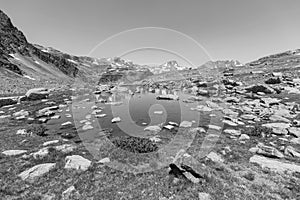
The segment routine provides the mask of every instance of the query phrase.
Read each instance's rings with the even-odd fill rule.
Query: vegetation
[[[254,126],[256,127],[250,128],[246,128],[242,130],[242,134],[246,134],[250,136],[259,137],[263,137],[270,136],[272,133],[272,129],[258,125]]]
[[[141,138],[128,136],[126,137],[119,137],[112,140],[113,144],[122,149],[125,150],[136,153],[147,153],[156,151],[158,148],[158,146],[150,140],[146,138]]]
[[[45,134],[46,130],[47,130],[45,126],[41,124],[32,124],[25,130],[29,133],[34,134],[40,136],[45,136],[48,134]]]

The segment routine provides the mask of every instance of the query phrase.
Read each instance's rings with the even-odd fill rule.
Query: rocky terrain
[[[8,17],[0,11],[1,49],[1,88],[3,96],[0,100],[0,199],[42,199],[46,200],[65,199],[147,199],[159,200],[200,199],[300,199],[300,64],[300,50],[290,51],[265,57],[244,65],[235,61],[219,61],[207,63],[195,69],[168,70],[158,73],[145,66],[141,66],[119,58],[105,59],[71,56],[54,49],[28,43],[24,35],[12,25]],[[174,94],[157,95],[157,99],[163,101],[180,101],[185,106],[196,102],[200,104],[190,110],[210,117],[210,122],[195,126],[194,120],[183,120],[178,123],[168,121],[156,126],[145,125],[145,130],[151,132],[151,138],[123,137],[110,137],[112,130],[98,129],[95,124],[108,116],[103,106],[119,106],[122,102],[109,98],[111,94],[124,92],[134,96],[142,95],[139,87],[153,93],[156,89],[181,90],[190,96],[185,100]],[[162,128],[176,135],[175,145],[162,148],[166,136],[161,134]],[[156,152],[161,162],[145,164],[149,152]],[[125,169],[120,163],[115,162],[116,157],[132,163],[140,162],[144,165],[133,165]],[[91,77],[92,88],[81,82],[74,84],[74,79],[79,78],[84,80]],[[92,133],[88,131],[96,131],[101,136],[90,139],[84,137]],[[110,119],[112,126],[123,121],[119,116]],[[136,90],[125,89],[129,85],[136,85]],[[83,118],[78,119],[74,116],[76,112],[81,113]],[[114,145],[126,151],[113,151]],[[41,81],[49,81],[42,87]],[[103,94],[107,99],[97,97]],[[143,160],[138,156],[143,154]],[[155,113],[160,116],[161,111]]]

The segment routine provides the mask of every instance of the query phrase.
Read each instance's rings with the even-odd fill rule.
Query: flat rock
[[[58,140],[51,140],[53,141],[48,141],[43,143],[43,146],[46,146],[58,143],[60,141]]]
[[[152,125],[154,126],[149,126],[144,129],[144,131],[149,131],[154,132],[158,133],[157,132],[161,131],[161,127],[156,125]]]
[[[93,126],[89,124],[85,124],[82,128],[82,130],[87,131],[85,130],[90,130],[94,128]]]
[[[15,156],[23,154],[27,152],[27,150],[8,150],[4,151],[1,153],[7,156]]]
[[[268,168],[276,172],[283,173],[286,171],[296,172],[300,173],[300,166],[295,164],[284,162],[279,161],[274,159],[268,158],[261,156],[255,155],[250,158],[250,163],[255,163],[259,164],[262,168]]]
[[[47,173],[51,170],[56,166],[56,163],[43,163],[45,164],[40,164],[33,167],[25,171],[24,171],[18,175],[22,180],[25,180],[32,181],[37,178]]]
[[[231,134],[229,135],[236,136],[240,136],[241,135],[241,131],[239,130],[231,129],[227,129],[223,131],[225,132],[223,133]]]
[[[179,126],[179,127],[186,128],[192,127],[192,122],[186,121],[182,121]]]

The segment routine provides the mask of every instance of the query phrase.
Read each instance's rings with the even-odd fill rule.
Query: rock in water
[[[116,123],[121,121],[121,118],[120,117],[116,117],[111,120],[112,123]]]

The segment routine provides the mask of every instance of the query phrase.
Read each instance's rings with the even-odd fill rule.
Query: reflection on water
[[[186,103],[182,102],[192,96],[191,95],[182,91],[171,90],[167,89],[154,89],[146,87],[141,87],[131,86],[124,88],[115,88],[109,91],[103,91],[97,95],[93,94],[93,90],[82,90],[77,92],[77,98],[73,99],[72,112],[76,126],[81,132],[83,124],[79,122],[85,119],[87,115],[91,115],[95,108],[101,113],[98,114],[106,114],[106,117],[96,118],[93,114],[90,120],[94,129],[83,131],[86,136],[92,138],[99,133],[99,129],[111,129],[113,137],[127,135],[139,137],[150,137],[156,134],[162,135],[175,135],[177,129],[169,130],[162,128],[170,122],[174,122],[179,124],[183,121],[188,121],[193,122],[193,127],[196,127],[200,125],[205,125],[209,123],[210,118],[207,114],[191,110],[193,108],[200,104],[204,104],[206,100]],[[179,100],[158,100],[156,99],[158,95],[166,95],[170,94],[179,96]],[[159,133],[155,133],[143,130],[148,126],[159,126],[163,129]],[[61,112],[62,118],[54,122],[50,122],[49,125],[61,122],[70,121],[70,118],[63,117],[67,111]],[[120,117],[121,121],[117,123],[112,123],[111,120],[116,117]]]

